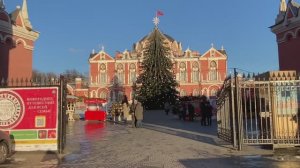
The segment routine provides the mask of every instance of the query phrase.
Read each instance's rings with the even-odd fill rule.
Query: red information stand
[[[85,100],[86,108],[87,106],[85,113],[85,120],[94,120],[105,121],[106,119],[106,111],[103,109],[102,104],[102,103],[106,102],[106,100],[98,98],[90,98]]]

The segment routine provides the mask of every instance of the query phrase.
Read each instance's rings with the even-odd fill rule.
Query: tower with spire
[[[278,46],[279,68],[281,70],[295,70],[300,73],[300,68],[299,64],[300,60],[300,48],[297,46],[300,46],[300,4],[294,0],[289,0],[287,3],[286,0],[280,0],[279,9],[278,15],[275,20],[275,24],[270,27],[272,32],[276,35],[277,42]]]
[[[5,10],[4,0],[0,0],[0,10]]]
[[[5,7],[4,0],[0,0],[0,38],[1,42],[0,51],[0,79],[9,80],[23,79],[23,80],[31,78],[32,74],[32,66],[33,56],[34,42],[39,38],[39,32],[33,29],[29,17],[28,11],[27,0],[23,0],[23,4],[22,7],[17,6],[13,12],[9,13],[7,12]]]
[[[280,12],[286,12],[287,6],[286,1],[285,0],[281,0],[280,7]]]

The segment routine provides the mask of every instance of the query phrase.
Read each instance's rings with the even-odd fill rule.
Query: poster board
[[[48,150],[58,150],[58,87],[44,87],[42,88],[0,88],[0,129],[5,131],[9,133],[13,141],[15,151],[25,151]]]

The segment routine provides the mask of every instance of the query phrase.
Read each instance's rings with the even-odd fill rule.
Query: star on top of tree
[[[156,16],[153,20],[154,25],[157,27],[160,21],[158,17]]]

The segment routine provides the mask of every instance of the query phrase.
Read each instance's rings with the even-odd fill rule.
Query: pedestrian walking
[[[194,119],[194,108],[191,102],[189,102],[188,105],[188,111],[189,121],[193,121]]]
[[[132,117],[132,127],[135,128],[136,128],[137,122],[136,115],[137,101],[133,99],[131,105],[130,109],[130,113]]]
[[[201,109],[202,114],[201,125],[208,126],[206,125],[211,126],[212,119],[211,121],[212,115],[212,111],[213,109],[209,101],[206,96],[203,96],[201,99],[200,107]]]
[[[206,104],[207,112],[207,125],[210,126],[211,126],[212,120],[212,116],[213,108],[209,101],[207,100]]]
[[[182,102],[181,107],[181,108],[180,114],[181,112],[181,117],[185,122],[186,118],[186,117],[188,113],[187,103],[186,102]]]
[[[164,105],[164,110],[166,114],[167,116],[170,110],[170,106],[169,102],[165,102]]]
[[[130,109],[127,97],[128,96],[124,95],[122,101],[122,106],[123,120],[126,122],[129,118],[130,113],[129,115],[129,113]]]
[[[206,106],[207,97],[206,96],[202,96],[200,100],[200,104],[201,116],[201,126],[206,126],[207,124],[207,118],[208,112]]]
[[[142,102],[137,101],[136,104],[135,115],[136,123],[135,121],[135,126],[136,128],[140,128],[142,125],[143,118],[144,114],[142,113],[144,113],[144,109],[141,103]]]

